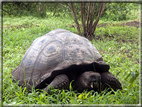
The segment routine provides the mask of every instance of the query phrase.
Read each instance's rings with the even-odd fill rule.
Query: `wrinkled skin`
[[[81,92],[86,89],[90,90],[92,89],[94,90],[99,88],[98,82],[99,84],[101,81],[101,75],[99,73],[91,71],[87,71],[83,73],[82,74],[77,76],[73,82],[72,84],[74,88],[75,89],[79,91],[80,92]],[[53,81],[45,88],[46,92],[49,88],[51,86],[57,89],[69,89],[69,84],[71,80],[69,78],[66,74],[61,74],[57,76],[53,79]]]
[[[110,88],[114,89],[114,91],[119,90],[117,89],[122,89],[121,84],[110,72],[99,73],[91,71],[87,71],[77,76],[76,77],[73,82],[72,85],[75,90],[78,90],[78,92],[81,92],[86,89],[87,90],[92,90],[100,92],[100,91]],[[51,86],[56,89],[69,89],[69,85],[71,81],[67,75],[65,74],[61,74],[57,76],[56,76],[53,80],[44,90],[48,92],[48,90],[50,87]]]

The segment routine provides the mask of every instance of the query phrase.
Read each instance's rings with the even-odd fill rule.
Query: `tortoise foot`
[[[109,72],[104,72],[99,74],[101,74],[101,84],[102,82],[101,89],[104,90],[110,88],[111,88],[115,91],[119,89],[122,90],[122,88],[121,84],[117,78]]]
[[[69,79],[67,75],[63,74],[56,76],[51,83],[47,86],[46,86],[44,90],[47,92],[48,92],[49,88],[52,87],[56,89],[69,89]]]

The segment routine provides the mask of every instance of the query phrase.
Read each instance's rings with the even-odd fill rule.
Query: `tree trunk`
[[[96,25],[97,27],[98,22],[104,11],[106,3],[101,3],[100,7],[96,21],[94,22],[92,31],[93,33],[96,29]]]
[[[89,28],[89,22],[90,18],[89,20],[90,16],[90,7],[91,3],[88,3],[88,7],[87,18],[87,31]],[[88,35],[88,34],[87,33],[87,35]]]
[[[81,18],[83,29],[83,35],[87,34],[86,33],[86,24],[85,26],[86,16],[85,7],[85,3],[81,3]]]
[[[84,36],[91,40],[92,39],[93,39],[95,35],[94,34],[95,29],[96,31],[96,27],[100,18],[103,13],[106,3],[86,3],[82,2],[80,5],[81,17],[82,26],[81,26],[83,30],[83,36]],[[73,3],[70,3],[71,10],[76,24],[79,36],[81,34],[80,29],[80,28],[76,15],[74,10]],[[85,9],[86,11],[85,7],[86,4],[88,4],[88,8],[86,12]],[[94,23],[95,14],[97,18],[96,19]]]
[[[90,6],[89,15],[90,13],[88,23],[87,35],[87,39],[88,38],[91,36],[94,36],[93,32],[94,33],[93,31],[92,33],[93,23],[94,19],[94,15],[95,7],[96,3],[91,3]],[[92,38],[93,37],[91,37],[91,38]]]
[[[70,3],[71,10],[74,18],[74,20],[76,24],[78,32],[78,35],[81,35],[79,24],[77,20],[76,14],[74,10],[73,3]]]
[[[97,7],[96,8],[96,3],[89,3],[88,6],[88,13],[87,18],[88,16],[87,25],[87,29],[86,33],[87,31],[86,37],[91,40],[92,39],[93,39],[95,35],[94,34],[95,29],[96,31],[96,27],[100,18],[103,13],[105,6],[106,3],[101,3],[100,6],[98,13],[98,15],[95,22],[93,23],[95,15],[94,16],[94,12]]]

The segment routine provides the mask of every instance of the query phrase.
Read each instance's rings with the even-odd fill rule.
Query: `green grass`
[[[53,89],[51,95],[43,93],[37,92],[33,89],[31,93],[27,93],[26,88],[23,89],[16,84],[18,83],[12,83],[12,76],[11,71],[19,65],[26,51],[32,43],[34,39],[43,35],[54,29],[60,28],[69,30],[73,32],[77,33],[77,29],[67,26],[70,24],[74,24],[74,21],[69,18],[65,17],[66,18],[53,17],[42,19],[36,18],[31,16],[27,17],[3,17],[3,28],[4,26],[3,33],[3,105],[11,104],[15,105],[22,104],[140,104],[139,93],[139,64],[139,28],[130,27],[114,26],[109,25],[109,26],[97,28],[95,32],[96,38],[95,40],[91,41],[98,50],[102,56],[105,62],[110,65],[110,72],[116,76],[120,81],[122,83],[123,89],[122,91],[116,91],[115,94],[107,93],[104,91],[101,93],[90,91],[84,91],[83,93],[79,93],[75,91],[69,90],[70,91],[65,90],[61,90]]]

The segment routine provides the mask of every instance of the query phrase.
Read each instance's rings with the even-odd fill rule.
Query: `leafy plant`
[[[133,3],[107,3],[106,6],[105,12],[103,17],[109,19],[107,20],[119,21],[133,19],[137,18],[138,16],[135,15],[131,12],[135,10],[136,13],[138,13],[138,11],[136,11],[136,8],[139,6]]]

